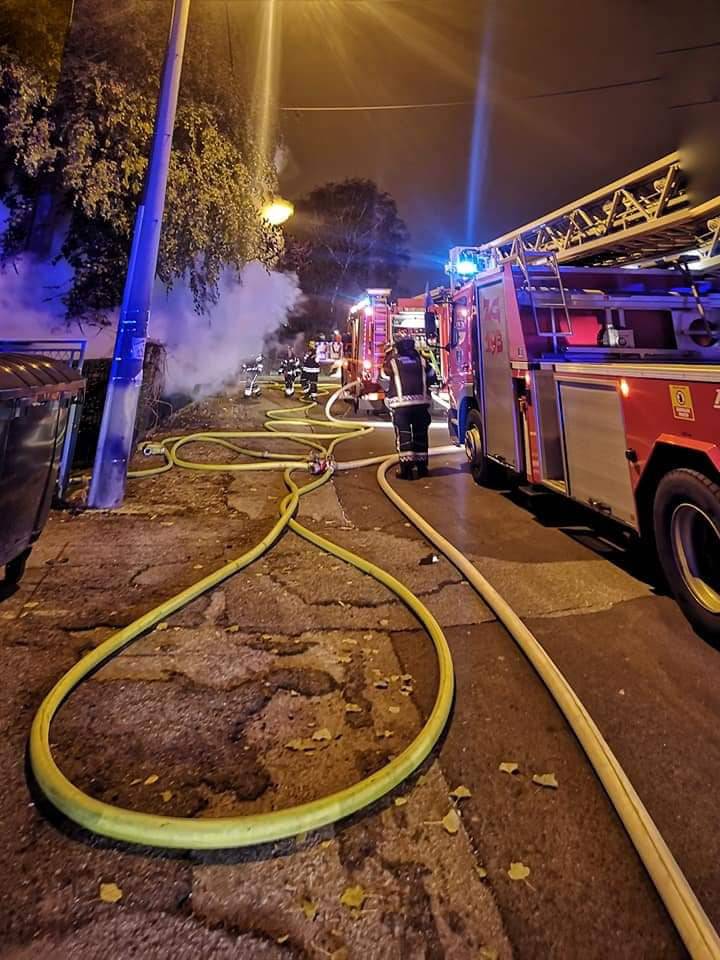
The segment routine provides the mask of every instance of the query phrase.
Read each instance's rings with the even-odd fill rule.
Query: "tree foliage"
[[[298,272],[301,288],[309,299],[308,322],[327,326],[338,324],[346,314],[347,306],[369,287],[394,287],[401,270],[408,261],[408,231],[398,212],[395,201],[388,193],[380,191],[373,181],[365,179],[349,179],[338,183],[332,182],[315,189],[297,203],[293,234],[288,239],[285,264]],[[296,321],[294,327],[307,326],[307,322]]]
[[[18,44],[0,49],[0,195],[10,214],[0,237],[0,259],[6,261],[26,249],[39,197],[50,194],[65,231],[60,254],[74,269],[71,285],[62,295],[68,317],[100,322],[120,303],[135,211],[140,197],[151,143],[164,22],[147,31],[136,24],[102,48],[88,16],[99,0],[86,0],[86,16],[65,48],[60,72],[43,71],[32,57],[23,55]],[[168,288],[182,278],[189,283],[199,313],[217,301],[219,277],[226,266],[239,270],[251,258],[273,265],[284,248],[282,233],[261,221],[260,210],[267,193],[275,190],[275,170],[258,156],[240,102],[225,92],[212,98],[208,68],[193,57],[178,111],[157,274]],[[129,56],[132,70],[121,70],[121,61]]]

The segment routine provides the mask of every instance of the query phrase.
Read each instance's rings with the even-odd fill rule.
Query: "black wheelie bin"
[[[0,569],[5,568],[5,584],[17,583],[22,576],[32,545],[42,531],[49,513],[71,405],[82,402],[84,381],[80,373],[61,362],[47,357],[14,353],[0,353]]]

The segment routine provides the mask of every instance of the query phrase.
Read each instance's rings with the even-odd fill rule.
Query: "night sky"
[[[326,180],[355,176],[371,177],[395,197],[411,231],[413,261],[404,281],[411,289],[422,287],[429,270],[437,278],[451,244],[485,240],[532,219],[676,148],[685,147],[698,195],[720,194],[720,1],[697,0],[691,6],[671,0],[384,0],[280,0],[279,99],[282,106],[350,106],[459,102],[458,106],[379,111],[281,111],[279,128],[290,154],[281,187],[291,198]],[[204,6],[221,28],[229,23],[233,66],[252,62],[260,4],[254,0],[195,0],[197,17]],[[486,92],[475,104],[478,80]]]
[[[322,182],[354,176],[371,178],[394,196],[411,232],[412,262],[402,281],[414,293],[428,280],[439,280],[450,245],[487,240],[553,209],[679,147],[699,200],[720,193],[720,0],[551,0],[276,0],[277,31],[269,65],[261,27],[270,0],[193,0],[188,45],[190,57],[201,31],[212,39],[212,68],[219,84],[235,84],[247,98],[274,78],[279,132],[287,149],[280,187],[292,199]],[[95,25],[110,41],[127,16],[121,1],[107,7],[107,22]],[[451,102],[456,105],[393,110],[292,110],[288,107],[358,107]],[[168,17],[170,0],[135,0],[134,8],[160,22]],[[75,0],[80,14],[85,0]]]

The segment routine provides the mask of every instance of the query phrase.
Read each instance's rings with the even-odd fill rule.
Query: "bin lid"
[[[82,374],[61,361],[48,357],[15,353],[0,353],[0,398],[45,395],[55,395],[59,392],[77,394],[85,384]]]

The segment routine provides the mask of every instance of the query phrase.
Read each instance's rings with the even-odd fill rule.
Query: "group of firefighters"
[[[399,468],[396,475],[399,479],[410,480],[426,476],[428,472],[428,433],[431,420],[430,412],[431,400],[430,388],[439,381],[431,358],[418,350],[412,337],[400,335],[386,350],[380,378],[386,395],[385,403],[391,414],[399,457]],[[320,367],[316,342],[311,340],[302,359],[297,358],[290,347],[278,369],[284,380],[284,392],[287,397],[294,397],[296,380],[300,380],[302,399],[317,401]],[[254,362],[246,366],[245,398],[259,396],[258,376],[263,371],[263,356],[258,356]]]

